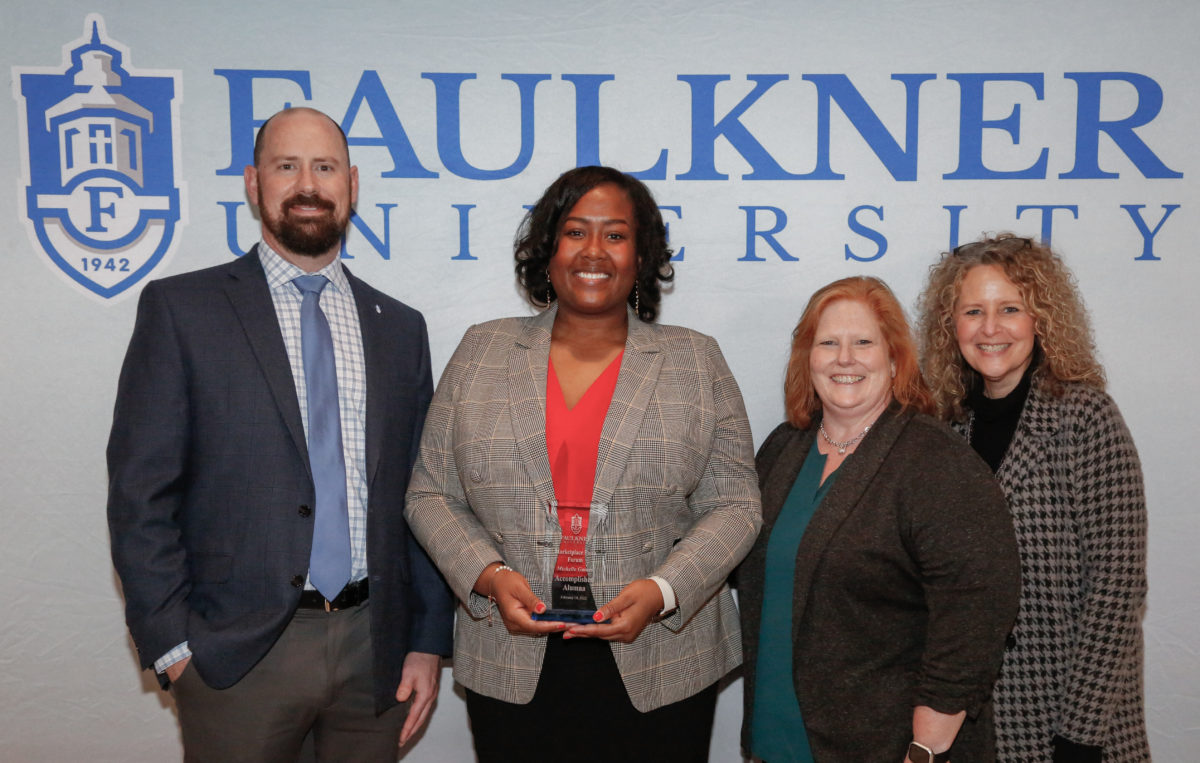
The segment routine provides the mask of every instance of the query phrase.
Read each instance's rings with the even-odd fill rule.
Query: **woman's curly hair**
[[[672,250],[667,246],[666,230],[658,207],[648,188],[638,179],[610,167],[586,166],[567,171],[551,184],[521,222],[514,245],[515,268],[518,281],[529,302],[538,307],[547,307],[554,300],[553,289],[549,279],[549,264],[555,253],[563,219],[585,194],[597,186],[610,184],[622,189],[630,200],[634,213],[634,239],[638,268],[635,284],[627,300],[631,307],[637,306],[639,319],[649,322],[656,320],[661,300],[661,284],[672,281],[675,273],[670,261]]]
[[[1061,257],[1042,244],[1005,232],[964,245],[942,255],[940,261],[931,267],[927,284],[920,298],[919,330],[923,372],[933,395],[939,417],[948,420],[964,421],[966,415],[963,403],[968,391],[981,380],[978,373],[965,362],[956,338],[955,309],[966,273],[975,266],[988,265],[999,267],[1019,291],[1034,323],[1035,344],[1041,358],[1033,382],[1051,395],[1062,395],[1065,382],[1079,382],[1101,390],[1105,389],[1105,373],[1097,358],[1089,319],[1074,278]]]

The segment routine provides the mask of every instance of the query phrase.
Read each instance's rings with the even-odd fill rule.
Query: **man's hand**
[[[190,662],[190,656],[172,664],[166,668],[165,673],[168,679],[171,683],[175,683],[182,674],[187,666]]]
[[[411,652],[406,655],[402,671],[402,678],[395,695],[398,702],[402,703],[411,701],[407,717],[400,734],[399,745],[404,746],[410,739],[428,720],[438,693],[440,679],[441,659],[440,655],[416,652]]]

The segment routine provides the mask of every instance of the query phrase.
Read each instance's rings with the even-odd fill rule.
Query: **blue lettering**
[[[437,178],[439,173],[428,170],[422,165],[390,100],[376,71],[366,70],[362,75],[341,124],[350,146],[381,146],[387,149],[393,163],[393,168],[380,174],[381,178]],[[380,137],[350,137],[351,130],[361,108],[365,102],[380,132]]]
[[[678,219],[682,219],[682,206],[669,206],[659,205],[660,212],[666,211],[674,213]],[[682,261],[684,258],[684,253],[685,247],[681,246],[671,257],[672,262]],[[666,230],[666,237],[669,245],[670,241],[670,223],[664,220],[664,226]]]
[[[679,75],[678,79],[688,83],[692,92],[692,164],[687,172],[675,176],[681,180],[726,180],[729,176],[716,170],[715,163],[715,144],[717,139],[723,136],[751,167],[752,171],[741,178],[751,180],[803,179],[808,176],[791,173],[784,170],[740,121],[741,116],[768,90],[777,83],[789,79],[786,74],[770,75],[748,75],[747,79],[755,83],[754,89],[717,122],[715,115],[715,91],[717,84],[730,79],[729,75]]]
[[[1175,210],[1179,208],[1179,204],[1163,204],[1164,213],[1152,231],[1147,225],[1141,215],[1140,211],[1145,205],[1130,205],[1120,205],[1131,217],[1143,237],[1144,244],[1142,254],[1133,259],[1143,261],[1158,261],[1162,259],[1153,253],[1153,240],[1165,222]]]
[[[1014,145],[1019,144],[1021,104],[1017,103],[1006,118],[984,120],[984,87],[988,81],[1006,81],[1027,83],[1033,90],[1038,101],[1043,99],[1043,75],[1039,73],[992,73],[988,74],[947,74],[947,79],[958,81],[960,90],[959,143],[959,162],[956,170],[942,176],[946,179],[1045,179],[1048,159],[1048,148],[1043,147],[1036,162],[1024,170],[1001,171],[988,169],[983,163],[982,153],[983,133],[984,129],[998,129],[1010,134]]]
[[[101,194],[112,194],[119,198],[123,198],[123,189],[119,186],[106,187],[98,186],[84,186],[89,198],[91,216],[89,225],[86,229],[87,232],[98,232],[102,233],[107,231],[101,220],[101,215],[105,215],[111,218],[115,217],[115,203],[101,205]]]
[[[609,74],[562,74],[561,79],[574,83],[576,94],[576,139],[577,151],[576,166],[602,165],[599,149],[599,90],[604,82],[614,80],[616,76]],[[639,178],[659,180],[666,178],[667,149],[662,149],[655,164],[649,169],[627,173]]]
[[[453,260],[477,260],[478,258],[472,255],[470,251],[469,211],[477,206],[473,204],[452,204],[451,206],[458,211],[460,248],[458,254],[451,258]]]
[[[884,220],[884,212],[882,207],[876,207],[868,205],[862,205],[853,209],[848,216],[847,223],[852,231],[874,242],[877,249],[873,255],[867,256],[862,256],[853,252],[847,243],[844,248],[845,259],[866,262],[877,260],[886,253],[888,246],[887,238],[877,231],[859,222],[858,217],[859,213],[865,210],[869,210],[875,213],[880,221]]]
[[[602,165],[599,152],[599,93],[602,83],[616,79],[614,74],[563,74],[560,78],[574,84],[576,96],[576,167]]]
[[[253,82],[259,79],[280,79],[294,82],[298,85],[305,100],[311,100],[310,76],[308,71],[228,69],[215,69],[214,74],[225,77],[229,86],[230,104],[229,108],[231,161],[229,166],[216,171],[216,175],[242,176],[245,165],[253,164],[253,146],[256,130],[267,120],[254,118],[253,99]],[[291,103],[284,103],[282,108],[290,107]]]
[[[1024,212],[1030,210],[1040,210],[1042,214],[1041,231],[1040,238],[1044,245],[1049,246],[1052,238],[1052,219],[1054,211],[1060,209],[1070,211],[1073,215],[1074,219],[1078,219],[1078,205],[1018,205],[1016,209],[1016,218],[1020,219]]]
[[[951,252],[959,246],[960,219],[962,210],[966,209],[967,205],[947,205],[943,207],[950,213],[949,236],[949,243],[947,251]]]
[[[224,208],[226,225],[226,243],[230,252],[239,257],[248,251],[250,247],[244,247],[239,244],[238,237],[238,212],[241,207],[245,206],[245,202],[239,201],[218,201],[217,203]]]
[[[464,81],[476,78],[474,73],[422,73],[422,78],[431,80],[434,84],[436,93],[437,137],[439,155],[446,169],[460,177],[479,180],[497,180],[512,177],[523,171],[532,157],[534,146],[534,96],[537,84],[550,78],[550,74],[502,74],[500,78],[515,82],[519,90],[521,131],[521,145],[517,159],[507,167],[494,170],[480,169],[467,162],[462,151],[460,118],[461,86]]]
[[[817,167],[809,176],[813,179],[844,179],[845,175],[832,171],[830,164],[831,101],[836,102],[851,123],[894,178],[899,181],[913,181],[917,180],[919,93],[921,84],[937,77],[933,74],[894,74],[891,79],[903,82],[906,90],[906,109],[905,146],[903,150],[846,75],[842,74],[804,75],[803,80],[812,81],[817,88],[818,102]]]
[[[398,204],[376,204],[375,206],[383,212],[383,234],[382,239],[372,231],[357,211],[351,215],[350,221],[354,228],[358,230],[368,242],[384,260],[390,260],[390,211]],[[343,240],[343,256],[345,256],[345,246]]]
[[[775,235],[783,230],[787,224],[787,215],[781,208],[767,206],[740,206],[746,213],[746,254],[737,261],[765,261],[765,259],[756,255],[755,250],[756,239],[761,237],[783,261],[795,261],[799,259],[791,254],[776,240]],[[756,223],[757,213],[761,211],[769,211],[773,213],[775,218],[775,225],[768,230],[759,230]]]
[[[1065,73],[1066,78],[1075,80],[1078,90],[1075,151],[1076,155],[1075,165],[1071,171],[1059,174],[1059,178],[1070,179],[1118,178],[1119,173],[1102,171],[1098,163],[1099,133],[1105,132],[1146,178],[1182,178],[1184,174],[1169,169],[1134,132],[1134,128],[1147,124],[1159,114],[1163,100],[1163,91],[1156,81],[1145,75],[1119,72]],[[1100,103],[1102,84],[1107,81],[1121,81],[1132,85],[1137,93],[1137,106],[1131,116],[1117,120],[1102,120]]]

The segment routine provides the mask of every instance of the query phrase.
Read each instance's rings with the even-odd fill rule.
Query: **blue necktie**
[[[321,291],[330,282],[322,274],[296,277],[293,282],[302,294],[301,319],[303,364],[307,391],[309,459],[316,495],[314,531],[309,570],[310,583],[328,600],[334,599],[350,579],[351,561],[345,463],[343,453],[336,369],[331,331],[326,317],[319,305]]]

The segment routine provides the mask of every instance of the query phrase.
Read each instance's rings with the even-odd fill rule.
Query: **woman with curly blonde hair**
[[[1105,391],[1105,372],[1097,360],[1087,314],[1072,276],[1062,259],[1044,245],[1003,233],[955,248],[933,266],[921,302],[922,365],[939,414],[963,434],[995,473],[1008,498],[1021,555],[1023,589],[1019,612],[994,691],[997,761],[1052,762],[1150,761],[1144,721],[1141,617],[1146,595],[1146,515],[1142,473],[1134,443],[1117,407]]]

